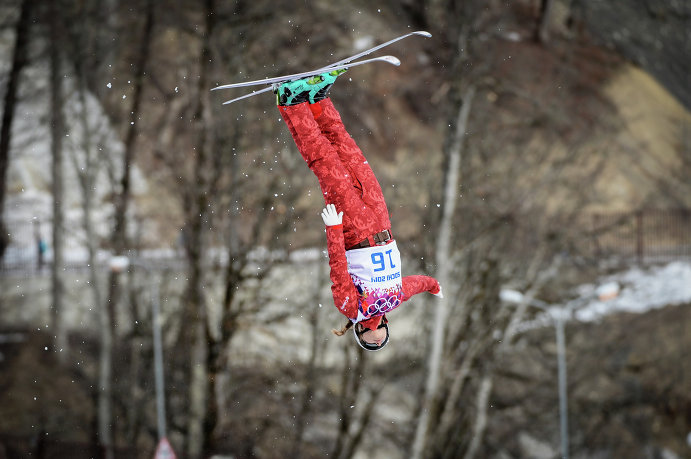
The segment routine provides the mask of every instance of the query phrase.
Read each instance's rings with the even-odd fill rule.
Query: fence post
[[[637,261],[639,264],[642,263],[644,250],[643,227],[643,210],[636,211],[636,251]]]
[[[679,211],[680,219],[679,217],[680,222],[678,226],[679,230],[679,238],[682,242],[681,247],[682,256],[691,256],[691,231],[689,231],[691,221],[690,217],[691,213],[688,208],[683,208]]]
[[[600,258],[601,254],[601,249],[597,233],[598,229],[599,221],[599,214],[595,213],[592,220],[592,241],[594,246],[595,256]]]

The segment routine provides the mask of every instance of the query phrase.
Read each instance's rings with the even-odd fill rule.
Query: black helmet
[[[362,339],[362,335],[367,329],[360,327],[356,323],[353,329],[357,343],[364,349],[368,351],[377,351],[383,348],[387,344],[389,340],[389,336],[388,321],[385,316],[383,317],[377,329],[386,328],[386,337],[384,341],[379,345],[371,344],[366,342]]]

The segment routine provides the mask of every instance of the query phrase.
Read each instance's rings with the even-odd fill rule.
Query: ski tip
[[[432,34],[426,31],[416,31],[415,34],[429,38],[432,37]]]
[[[384,56],[383,58],[389,63],[396,66],[400,66],[401,62],[400,61],[397,57],[393,56]]]

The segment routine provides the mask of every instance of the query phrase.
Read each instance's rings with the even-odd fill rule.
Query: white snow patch
[[[629,312],[640,313],[670,305],[677,305],[691,302],[691,264],[687,262],[678,261],[662,266],[658,266],[646,269],[636,267],[624,272],[602,279],[601,285],[616,283],[622,287],[619,293],[615,298],[605,301],[597,299],[589,301],[582,307],[575,311],[575,318],[580,321],[594,321],[604,316],[618,312]],[[594,287],[589,284],[579,287],[579,292],[593,291]]]
[[[374,38],[371,36],[363,36],[356,39],[355,39],[354,43],[354,47],[356,51],[360,51],[363,50],[370,48],[374,46]]]
[[[667,306],[691,303],[691,262],[675,261],[666,265],[646,268],[634,267],[626,271],[602,278],[595,284],[583,284],[575,289],[576,297],[566,303],[538,306],[545,311],[517,325],[516,332],[520,333],[539,328],[552,326],[559,317],[566,321],[575,320],[582,322],[594,322],[603,317],[621,312],[642,313]],[[522,294],[507,289],[502,291],[501,300],[511,303],[516,303],[523,300]]]

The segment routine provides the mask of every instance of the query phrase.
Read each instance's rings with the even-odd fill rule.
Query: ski
[[[336,70],[354,67],[375,62],[385,62],[396,66],[400,66],[400,60],[394,56],[382,56],[360,61],[346,63],[342,63],[325,68],[321,68],[304,72],[252,81],[229,84],[218,86],[211,89],[213,90],[226,89],[260,85],[278,83],[293,80],[320,74],[328,70]]]
[[[260,89],[236,98],[221,103],[225,105],[263,93],[274,90],[274,85],[282,82],[307,76],[311,76],[331,70],[336,70],[344,68],[349,68],[368,63],[380,61],[389,63],[393,65],[399,66],[400,62],[395,56],[382,56],[382,57],[374,58],[366,60],[353,62],[346,64],[334,64],[330,67],[326,67],[307,72],[268,79],[258,80],[251,82],[220,86],[211,90],[226,89],[229,87],[238,87],[263,84],[271,84],[266,88]]]
[[[343,59],[323,68],[324,69],[331,68],[331,67],[347,63],[355,60],[370,54],[390,45],[396,42],[404,39],[408,37],[416,35],[421,36],[428,38],[432,36],[429,32],[423,31],[413,31],[415,32],[408,33],[395,38],[374,47],[368,49],[356,54]]]
[[[267,92],[272,91],[273,87],[269,85],[269,87],[258,90],[252,92],[236,98],[223,102],[222,105],[226,105],[244,99],[263,93]]]
[[[330,69],[334,69],[333,67],[348,63],[377,51],[392,44],[411,36],[421,36],[429,38],[433,35],[426,31],[415,31],[394,38],[388,41],[343,59],[317,70],[317,74]],[[273,87],[267,87],[227,101],[223,103],[224,105],[228,104],[263,93],[271,91]],[[216,87],[211,90],[221,89],[221,87]]]

